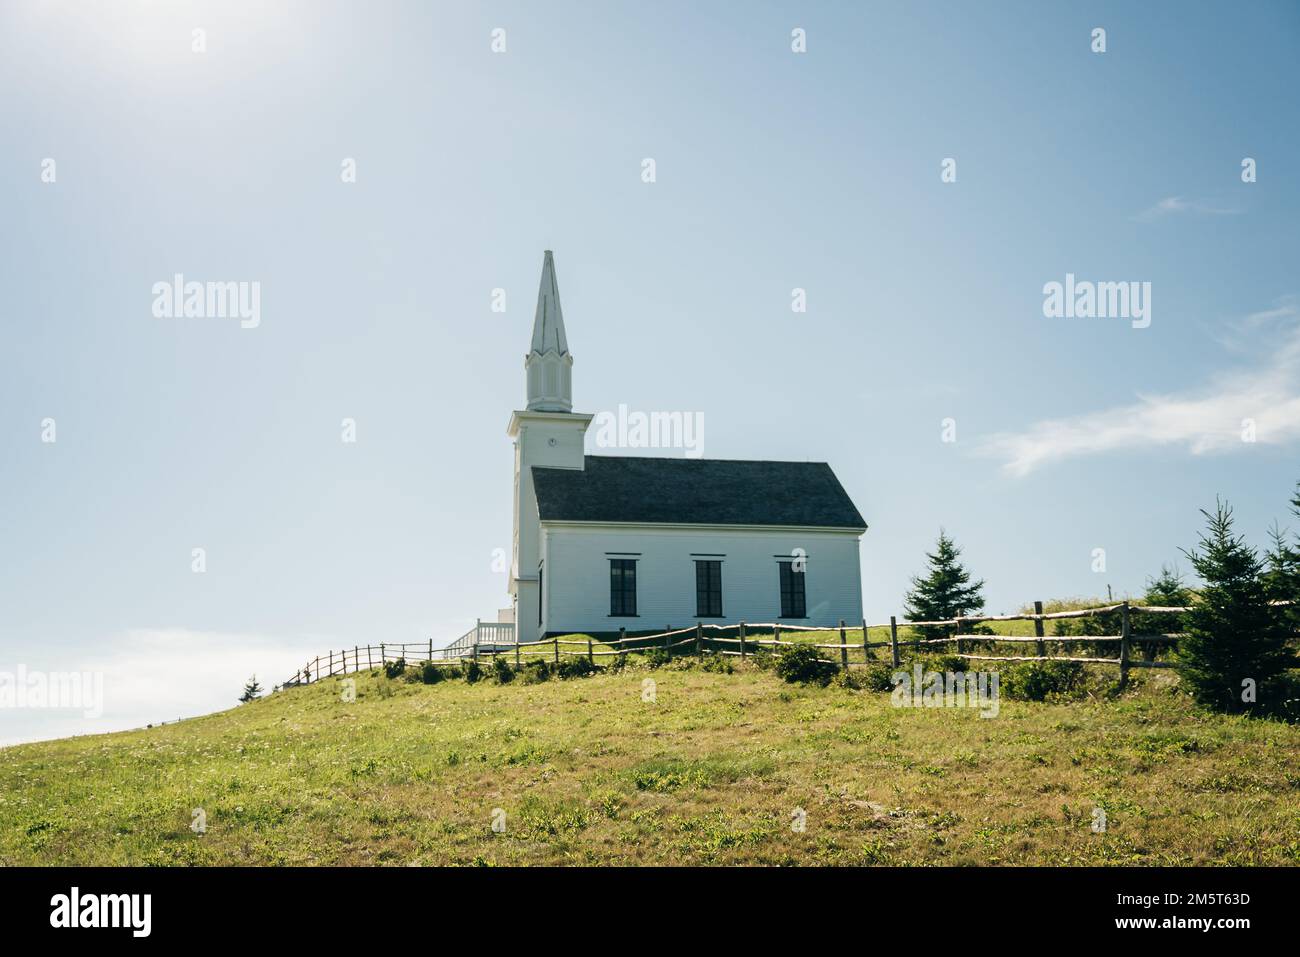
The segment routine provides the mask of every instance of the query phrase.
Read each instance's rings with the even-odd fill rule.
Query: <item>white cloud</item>
[[[1205,387],[1185,392],[1137,397],[1134,403],[1079,415],[1035,423],[1023,432],[995,434],[982,442],[980,452],[1003,459],[1002,471],[1020,478],[1040,467],[1072,458],[1126,449],[1180,446],[1197,455],[1238,450],[1250,447],[1243,439],[1244,420],[1253,420],[1255,443],[1281,445],[1300,440],[1300,311],[1296,297],[1287,297],[1275,308],[1249,316],[1234,326],[1234,338],[1228,344],[1240,350],[1253,345],[1256,357],[1254,363],[1214,377]],[[1267,338],[1267,347],[1257,340]]]
[[[1166,216],[1184,213],[1192,213],[1202,215],[1236,215],[1242,212],[1239,208],[1221,208],[1198,202],[1189,200],[1181,196],[1170,196],[1162,199],[1154,205],[1133,217],[1136,221],[1149,222]]]
[[[103,674],[103,705],[99,717],[85,717],[80,711],[34,708],[7,711],[0,746],[27,741],[136,728],[219,711],[235,706],[244,682],[254,673],[267,692],[302,666],[309,657],[340,646],[338,639],[312,635],[291,638],[172,629],[129,631],[106,640],[94,654],[69,662],[63,653],[44,661],[30,657],[22,662],[28,670],[93,672]],[[0,662],[0,669],[12,671],[19,662]]]

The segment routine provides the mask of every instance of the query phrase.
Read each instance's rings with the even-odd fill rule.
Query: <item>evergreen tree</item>
[[[1300,601],[1300,537],[1288,537],[1287,530],[1280,528],[1275,521],[1270,533],[1272,545],[1266,555],[1268,568],[1265,574],[1265,580],[1273,600],[1295,602]],[[1290,509],[1293,515],[1300,519],[1300,483],[1296,493],[1290,502]]]
[[[1267,568],[1264,574],[1265,584],[1271,601],[1286,603],[1280,607],[1280,612],[1288,624],[1293,635],[1300,632],[1300,536],[1291,536],[1275,522],[1270,532],[1272,546],[1266,554]],[[1290,503],[1290,509],[1295,518],[1300,519],[1300,482]]]
[[[1184,577],[1177,569],[1163,564],[1158,575],[1147,580],[1143,601],[1146,605],[1164,607],[1186,607],[1192,604],[1195,594],[1186,584]],[[1176,634],[1185,630],[1185,614],[1145,614],[1136,606],[1132,613],[1132,628],[1135,633],[1141,635]],[[1147,660],[1155,660],[1157,653],[1173,646],[1166,642],[1143,642],[1141,648],[1143,657]]]
[[[1242,537],[1233,534],[1232,509],[1225,503],[1217,502],[1214,514],[1201,510],[1208,522],[1197,549],[1184,552],[1205,584],[1198,601],[1186,615],[1185,637],[1180,639],[1177,667],[1183,683],[1199,702],[1217,710],[1232,712],[1248,711],[1255,703],[1247,689],[1252,681],[1257,696],[1289,665],[1288,629],[1280,610],[1270,605],[1264,563]]]
[[[1190,605],[1195,593],[1186,585],[1185,578],[1177,569],[1163,564],[1158,575],[1147,580],[1144,596],[1145,603],[1154,606],[1177,607]]]
[[[980,612],[984,607],[983,580],[972,582],[970,574],[960,562],[960,550],[941,528],[935,551],[927,554],[928,570],[923,576],[914,576],[911,580],[912,589],[905,595],[905,619],[911,621],[928,621],[950,619]],[[950,626],[923,626],[916,629],[924,639],[932,639],[949,636],[956,630]]]
[[[239,700],[243,704],[257,699],[263,691],[254,674],[244,686],[243,693]]]

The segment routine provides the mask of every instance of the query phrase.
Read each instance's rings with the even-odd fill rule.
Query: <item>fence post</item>
[[[955,640],[956,648],[956,653],[960,655],[965,653],[964,641],[959,637]],[[961,635],[963,617],[958,616],[955,620],[956,622],[954,635]]]
[[[742,620],[739,624],[740,655],[743,660],[746,656],[746,625]]]
[[[316,680],[319,681],[320,680],[319,665],[319,656],[317,656],[315,660],[315,672]]]
[[[669,646],[671,642],[671,637],[667,632],[671,632],[672,628],[671,624],[665,626],[665,632],[663,640],[663,645],[666,655],[672,655]]]
[[[1120,677],[1119,688],[1124,688],[1128,682],[1129,666],[1130,622],[1129,605],[1126,600],[1121,607],[1122,628],[1121,633],[1120,656]]]
[[[589,664],[594,664],[593,643],[592,638],[588,635],[587,644],[588,656]]]
[[[521,661],[520,652],[519,631],[517,625],[516,626],[514,635],[515,639],[515,665],[518,670],[520,666]]]
[[[773,653],[775,654],[779,653],[780,631],[780,626],[778,622],[774,627],[773,640],[774,644],[773,649]]]
[[[626,630],[625,626],[620,626],[619,633],[619,654],[620,662],[625,662],[626,658]]]
[[[328,676],[333,676],[334,661],[333,663],[334,654],[332,650],[328,654]]]
[[[428,660],[431,661],[433,660],[433,649],[432,640],[431,637],[428,641]]]
[[[695,632],[695,643],[694,652],[696,656],[700,656],[702,648],[702,623],[697,621],[697,626]]]
[[[1036,652],[1038,657],[1045,657],[1045,650],[1044,633],[1045,635],[1044,623],[1041,617],[1036,617],[1034,621],[1035,630],[1035,634],[1038,639],[1036,646]],[[1043,612],[1043,604],[1040,600],[1034,602],[1034,612],[1036,616],[1041,616]]]
[[[554,661],[557,666],[560,660],[559,643],[558,635],[554,640]]]
[[[862,618],[863,649],[864,653],[864,661],[869,662],[872,658],[872,654],[869,645],[869,630],[865,618]]]
[[[849,668],[848,651],[846,641],[845,622],[842,618],[839,623],[839,628],[841,659],[843,669],[847,672]]]
[[[371,653],[372,647],[368,643],[367,648],[367,657],[368,669],[373,669],[373,663]]]
[[[898,643],[896,616],[890,615],[890,637],[892,656],[892,663],[895,668],[900,667],[900,659]]]

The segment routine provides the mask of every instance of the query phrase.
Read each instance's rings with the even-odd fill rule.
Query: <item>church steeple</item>
[[[545,250],[530,352],[525,359],[527,382],[527,409],[533,411],[572,412],[571,379],[572,356],[568,351],[552,251]]]

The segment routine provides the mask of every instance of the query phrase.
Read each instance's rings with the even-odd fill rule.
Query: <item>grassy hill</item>
[[[291,689],[229,711],[152,729],[19,746],[0,751],[0,864],[990,864],[1300,863],[1300,727],[1197,713],[1166,672],[1140,676],[1126,695],[1048,704],[1002,700],[998,718],[982,719],[974,709],[893,709],[888,694],[840,687],[793,686],[750,664],[720,674],[689,658],[655,669],[635,658],[626,670],[567,680],[423,684],[358,674],[356,701],[344,703],[339,678]],[[207,833],[189,828],[195,807],[206,812]],[[1091,830],[1095,806],[1107,812],[1107,831]],[[790,828],[796,807],[806,811],[806,831]],[[491,830],[495,808],[505,811],[505,833]],[[655,702],[642,701],[646,678],[655,681]]]

